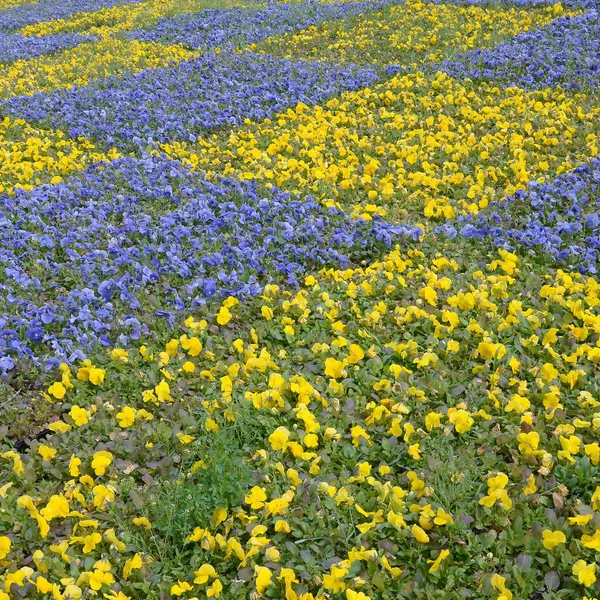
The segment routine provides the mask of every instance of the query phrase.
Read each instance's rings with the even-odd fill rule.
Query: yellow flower
[[[62,399],[66,393],[66,389],[62,382],[56,382],[48,388],[48,393],[52,396],[57,399]]]
[[[276,498],[266,504],[268,514],[271,515],[271,514],[276,515],[283,514],[289,505],[289,501],[284,498]]]
[[[105,371],[101,369],[92,367],[89,372],[89,380],[93,385],[99,386],[103,382],[105,375]]]
[[[254,486],[250,491],[250,492],[245,498],[245,502],[250,505],[251,509],[259,509],[264,506],[267,496],[264,488]]]
[[[194,372],[196,367],[195,366],[191,361],[187,361],[182,365],[182,369],[187,373],[192,373]]]
[[[74,455],[71,455],[68,470],[69,468],[69,473],[72,477],[76,477],[79,476],[80,472],[79,466],[81,465],[81,459],[80,459]]]
[[[344,369],[345,365],[343,362],[331,357],[328,357],[325,362],[325,375],[334,379],[342,378],[346,374]]]
[[[590,457],[592,464],[596,465],[600,463],[600,445],[596,442],[588,444],[584,445],[585,454]]]
[[[357,592],[353,590],[349,589],[346,589],[346,600],[371,600],[369,596],[366,595],[362,592]]]
[[[112,590],[104,595],[104,596],[107,600],[132,600],[130,596],[125,595],[122,591],[116,592]]]
[[[522,413],[529,409],[531,405],[530,401],[526,398],[518,394],[514,394],[509,401],[505,407],[505,412],[510,412],[514,411],[520,413]]]
[[[115,581],[114,577],[111,573],[106,571],[102,569],[93,569],[95,570],[89,573],[89,584],[91,589],[97,591],[101,589],[104,585],[112,585]]]
[[[424,299],[429,305],[433,306],[437,305],[438,296],[437,292],[433,288],[429,286],[424,286],[426,287],[420,289],[418,293],[420,297]]]
[[[70,416],[76,426],[82,426],[88,423],[89,419],[89,414],[87,410],[79,406],[73,405],[69,413]]]
[[[261,308],[261,312],[266,321],[270,321],[273,317],[273,310],[269,307],[265,305],[264,304]]]
[[[208,598],[214,597],[217,598],[219,597],[223,589],[223,585],[219,579],[215,579],[211,586],[206,589],[206,594]]]
[[[111,486],[98,485],[93,487],[94,502],[94,506],[100,510],[104,510],[107,504],[114,501],[115,493],[115,488]]]
[[[595,531],[593,535],[583,535],[581,539],[582,545],[587,548],[595,550],[596,552],[600,552],[600,529]]]
[[[364,358],[365,354],[361,347],[356,344],[351,344],[349,347],[349,354],[347,358],[348,363],[352,364],[356,364]]]
[[[273,450],[285,450],[290,434],[289,430],[286,427],[280,426],[268,437],[269,441]]]
[[[550,363],[546,363],[540,368],[539,373],[540,377],[546,382],[549,382],[558,378],[559,373],[557,369]]]
[[[506,353],[506,347],[501,343],[493,343],[489,341],[479,342],[478,349],[478,354],[486,360],[490,360],[494,359],[501,360]]]
[[[450,524],[454,524],[454,520],[450,514],[446,512],[442,508],[438,508],[436,515],[434,519],[434,523],[439,526]]]
[[[145,517],[137,517],[133,519],[133,524],[137,526],[145,528],[147,530],[151,530],[152,526],[149,520]]]
[[[356,448],[362,444],[361,440],[366,440],[370,446],[371,444],[370,439],[370,435],[366,432],[362,426],[353,426],[350,431],[352,439],[353,444]]]
[[[283,519],[278,519],[275,523],[274,527],[276,532],[282,532],[289,533],[291,530],[291,526]]]
[[[45,519],[49,521],[57,517],[61,517],[63,518],[67,516],[70,510],[68,500],[62,495],[52,495],[45,508],[40,511],[40,513]]]
[[[143,563],[141,554],[137,553],[131,558],[127,560],[124,565],[123,570],[123,578],[128,579],[131,573],[135,569],[140,569]]]
[[[231,319],[231,314],[228,308],[224,306],[222,306],[219,311],[217,315],[217,323],[220,325],[226,325]]]
[[[56,456],[57,450],[43,444],[39,446],[38,451],[41,456],[43,460],[48,462],[52,460]]]
[[[11,549],[11,539],[6,536],[0,536],[0,560],[4,559],[9,553]]]
[[[183,581],[178,581],[178,583],[173,585],[170,590],[170,594],[174,596],[180,596],[187,591],[191,591],[194,587],[187,582]]]
[[[97,451],[93,456],[91,466],[97,476],[101,476],[105,474],[107,467],[112,463],[113,457],[111,453],[107,451]]]
[[[71,425],[68,424],[61,420],[58,420],[48,425],[48,429],[52,430],[50,431],[61,433],[65,433],[71,430]]]
[[[38,576],[35,581],[35,584],[37,591],[43,594],[50,594],[53,590],[53,586],[46,578],[42,576]],[[0,600],[4,600],[3,593],[0,593]],[[6,596],[7,600],[10,597]]]
[[[499,474],[488,479],[488,495],[483,497],[479,500],[479,504],[491,508],[499,501],[508,511],[512,508],[512,502],[504,488],[505,488],[508,483],[508,476],[503,473],[499,473]]]
[[[270,547],[265,550],[265,557],[271,562],[279,562],[280,560],[280,553],[278,549],[274,547]]]
[[[205,424],[205,429],[210,432],[215,432],[219,431],[220,427],[217,422],[213,419],[211,418],[207,418]]]
[[[126,550],[126,545],[117,538],[115,532],[114,528],[108,528],[104,533],[104,538],[114,546],[118,551],[123,552]]]
[[[450,553],[449,550],[444,549],[440,551],[438,557],[434,561],[428,560],[427,562],[432,564],[429,570],[430,573],[434,573],[438,571],[443,560],[448,557]]]
[[[590,522],[591,521],[593,517],[592,513],[584,515],[579,515],[574,517],[570,517],[568,518],[569,524],[574,525],[583,526]]]
[[[420,543],[424,544],[428,543],[430,539],[426,532],[419,526],[415,524],[411,529],[412,534],[416,540]]]
[[[83,597],[83,592],[81,588],[74,584],[69,584],[65,586],[64,592],[64,596],[65,600],[79,600]]]
[[[97,544],[98,544],[102,541],[102,537],[99,533],[95,532],[81,539],[84,545],[82,551],[84,554],[92,552],[95,548]]]
[[[493,588],[502,593],[498,598],[498,600],[512,600],[513,595],[511,591],[506,587],[506,578],[498,574],[494,574],[492,577],[490,582]]]
[[[527,455],[536,453],[539,443],[540,437],[538,433],[534,431],[531,431],[527,433],[520,433],[517,437],[519,451]]]
[[[463,409],[450,408],[447,413],[449,421],[453,424],[457,433],[462,434],[468,432],[471,428],[474,423],[473,419],[467,411]]]
[[[425,425],[428,431],[431,431],[436,428],[440,427],[442,415],[441,413],[430,412],[426,415],[425,420]]]
[[[213,566],[205,563],[196,571],[194,573],[195,576],[194,583],[201,585],[207,583],[209,579],[219,576]]]
[[[188,317],[185,321],[185,326],[195,332],[202,331],[208,326],[207,320],[195,321],[194,317]]]
[[[407,452],[413,459],[414,460],[418,460],[422,457],[421,456],[419,449],[419,445],[420,444],[416,443],[408,446]]]
[[[72,561],[70,556],[65,553],[69,548],[69,542],[64,541],[59,544],[50,546],[50,550],[60,555],[63,560],[68,564]]]
[[[577,577],[579,583],[585,586],[585,587],[589,587],[595,583],[597,578],[595,574],[596,568],[596,564],[594,563],[587,564],[585,561],[580,559],[573,565],[572,570],[573,574]]]
[[[187,354],[193,357],[199,356],[203,348],[203,345],[197,337],[193,337],[181,336],[180,340],[182,348],[187,352]]]
[[[524,489],[524,493],[527,495],[531,495],[535,493],[537,489],[535,477],[533,474],[530,474],[527,481],[527,485]]]
[[[112,350],[111,355],[112,360],[117,361],[115,362],[128,363],[129,361],[129,355],[127,351],[123,349],[120,349],[116,348]]]
[[[564,533],[560,531],[543,530],[542,533],[543,540],[543,544],[546,549],[552,549],[561,544],[564,544],[566,541],[566,537]]]
[[[130,407],[124,406],[121,411],[117,413],[116,417],[119,423],[119,426],[123,428],[131,426],[135,422],[136,414],[136,410]]]
[[[272,573],[267,567],[255,565],[255,569],[256,579],[255,584],[257,593],[262,594],[267,589],[271,582],[272,578]]]
[[[227,508],[218,508],[213,511],[212,520],[213,527],[215,528],[219,526],[219,524],[226,520],[227,516]]]

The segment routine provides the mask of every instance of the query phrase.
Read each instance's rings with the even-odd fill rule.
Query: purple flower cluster
[[[128,150],[152,147],[159,143],[177,139],[195,141],[198,134],[214,128],[235,126],[247,118],[260,120],[300,103],[315,104],[345,90],[353,90],[370,85],[378,78],[372,69],[346,65],[337,66],[286,61],[261,55],[233,54],[227,57],[208,54],[171,67],[104,79],[86,86],[10,99],[2,103],[3,110],[11,115],[52,128],[59,128],[73,137],[83,136]]]
[[[6,33],[0,32],[0,63],[11,63],[18,60],[33,58],[42,55],[74,47],[84,42],[91,41],[96,38],[92,36],[87,36],[75,33],[67,33],[44,36],[27,36],[16,33]]]
[[[517,86],[530,89],[537,89],[558,85],[571,89],[600,86],[600,10],[592,10],[581,15],[558,18],[548,26],[534,31],[525,32],[491,49],[473,51],[454,60],[445,62],[437,67],[455,77],[468,78],[475,80],[491,80],[509,86]]]
[[[8,31],[17,30],[32,24],[57,19],[63,19],[80,12],[96,11],[105,8],[122,5],[139,3],[145,0],[38,0],[35,2],[20,4],[0,12],[0,30]]]
[[[275,4],[262,8],[209,9],[196,14],[187,14],[162,18],[152,30],[140,30],[129,33],[130,37],[144,41],[152,41],[166,43],[180,43],[188,47],[208,49],[218,47],[241,46],[262,41],[271,36],[293,32],[336,19],[344,19],[402,1],[402,0],[364,0],[364,1],[341,3],[322,3],[304,2],[299,4],[289,3]]]
[[[96,345],[124,344],[148,331],[146,323],[173,325],[176,313],[205,303],[207,297],[233,295],[244,297],[259,294],[267,281],[296,284],[299,276],[325,265],[342,267],[368,258],[402,238],[417,239],[422,231],[416,227],[394,226],[377,219],[372,221],[355,220],[308,198],[303,202],[277,189],[261,190],[256,183],[227,180],[212,182],[186,169],[181,163],[157,157],[124,158],[109,164],[100,163],[56,186],[44,185],[27,192],[18,189],[13,197],[0,197],[0,298],[3,308],[0,320],[0,371],[10,370],[16,357],[27,357],[37,362],[47,358],[72,360],[81,358]]]
[[[478,215],[460,217],[456,223],[441,227],[439,232],[452,238],[459,236],[470,239],[490,239],[498,247],[509,249],[531,249],[550,256],[555,260],[581,272],[596,273],[600,249],[600,159],[596,158],[568,173],[559,176],[550,183],[530,183],[527,190],[518,192],[499,203],[493,203]]]

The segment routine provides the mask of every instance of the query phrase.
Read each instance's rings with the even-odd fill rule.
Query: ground
[[[288,2],[185,0],[0,0],[0,156],[0,598],[129,600],[179,598],[322,600],[451,599],[589,599],[600,597],[600,286],[596,273],[600,243],[600,7],[596,0],[431,2],[389,0]]]

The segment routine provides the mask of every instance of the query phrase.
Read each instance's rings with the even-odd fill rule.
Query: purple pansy
[[[455,59],[443,62],[436,67],[455,77],[477,80],[489,80],[508,86],[516,86],[529,89],[539,89],[556,85],[560,85],[566,88],[577,89],[588,87],[598,87],[600,83],[600,10],[594,10],[572,17],[567,16],[558,18],[549,25],[540,29],[522,33],[490,49],[472,51]]]
[[[129,33],[128,36],[135,39],[173,44],[180,43],[188,47],[207,49],[222,47],[242,46],[262,41],[271,36],[293,32],[336,19],[345,19],[392,4],[400,4],[402,0],[366,0],[354,2],[333,2],[327,3],[313,2],[272,4],[266,7],[239,7],[228,9],[210,9],[194,14],[186,14],[160,19],[154,28],[148,31],[140,30]]]
[[[125,149],[137,150],[173,140],[195,141],[197,135],[211,129],[238,125],[246,119],[261,120],[302,102],[311,106],[345,90],[355,90],[373,84],[378,76],[372,68],[347,65],[314,64],[277,59],[267,56],[246,53],[242,55],[234,54],[228,56],[209,54],[170,67],[103,79],[89,85],[10,99],[1,104],[5,112],[28,121],[65,131],[74,138],[83,136]]]
[[[570,172],[559,176],[547,183],[530,182],[527,190],[518,191],[501,202],[495,202],[476,215],[462,216],[453,223],[438,228],[438,233],[451,238],[458,236],[469,239],[489,239],[498,247],[535,251],[551,257],[562,265],[586,273],[596,274],[600,248],[600,158],[594,158]]]
[[[17,30],[36,23],[58,19],[64,19],[81,12],[90,12],[110,7],[143,2],[143,0],[38,0],[17,5],[0,11],[0,30],[9,31]]]
[[[16,33],[6,33],[0,32],[0,63],[11,63],[18,60],[28,59],[58,51],[74,47],[82,43],[97,39],[92,36],[87,36],[75,33],[67,33],[43,36],[27,36]]]
[[[269,280],[295,285],[305,273],[325,265],[344,267],[369,257],[398,240],[419,238],[420,228],[388,224],[378,218],[371,221],[355,220],[308,198],[302,201],[276,189],[262,191],[256,183],[231,180],[211,181],[190,172],[180,163],[156,157],[139,159],[124,158],[109,164],[98,164],[60,184],[40,186],[31,191],[16,190],[13,196],[0,197],[0,296],[4,308],[0,326],[0,358],[29,356],[38,361],[50,357],[73,361],[87,354],[94,346],[138,338],[149,331],[147,325],[158,317],[172,326],[178,312],[193,310],[211,297],[258,295]]]

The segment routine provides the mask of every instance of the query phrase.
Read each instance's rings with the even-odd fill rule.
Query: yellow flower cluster
[[[118,157],[117,151],[113,149],[105,153],[96,149],[95,144],[83,138],[73,140],[59,131],[39,130],[20,119],[12,119],[6,116],[0,123],[0,193],[8,191],[15,187],[30,189],[43,183],[58,183],[65,174],[84,169],[92,163],[104,160],[109,161]]]
[[[566,11],[561,3],[541,8],[518,8],[499,5],[483,6],[425,3],[418,0],[410,0],[405,4],[394,5],[377,13],[368,13],[347,21],[342,20],[323,23],[296,33],[271,38],[260,44],[254,44],[250,47],[258,51],[280,55],[290,58],[312,58],[323,61],[361,63],[399,63],[406,67],[410,65],[414,67],[426,60],[439,60],[452,53],[490,47],[505,38],[548,24],[558,16],[577,14],[582,11]]]
[[[216,508],[210,520],[187,531],[186,539],[203,557],[187,576],[160,582],[175,598],[191,592],[225,598],[240,569],[247,569],[246,594],[309,600],[342,593],[347,598],[377,598],[377,585],[394,590],[416,576],[433,581],[448,564],[462,564],[464,538],[470,521],[457,522],[466,502],[477,529],[512,530],[516,516],[534,511],[551,497],[557,516],[529,542],[528,551],[543,567],[549,560],[579,588],[592,587],[598,579],[594,554],[600,547],[600,486],[570,479],[569,468],[600,465],[600,403],[595,398],[600,349],[599,284],[594,278],[561,271],[534,280],[515,255],[505,251],[477,270],[440,255],[397,249],[367,267],[343,270],[327,269],[307,278],[300,290],[290,292],[269,284],[249,318],[253,326],[240,331],[242,306],[231,297],[204,320],[187,319],[186,333],[167,342],[159,351],[113,349],[104,369],[85,361],[74,378],[66,365],[46,396],[49,402],[66,402],[72,408],[50,426],[55,435],[24,458],[9,449],[0,458],[13,475],[0,493],[21,514],[25,528],[31,520],[39,537],[33,563],[5,573],[0,589],[23,588],[29,581],[40,594],[51,592],[55,598],[81,597],[87,589],[107,593],[118,580],[122,589],[141,570],[150,569],[155,558],[125,545],[122,514],[115,520],[107,508],[120,499],[122,478],[128,473],[129,436],[149,452],[165,443],[165,422],[151,414],[169,414],[174,436],[188,460],[195,456],[193,426],[185,415],[204,409],[210,416],[203,425],[210,434],[250,410],[274,426],[251,460],[259,480],[243,496],[244,508]],[[302,586],[289,549],[303,527],[310,527],[309,506],[319,506],[318,521],[344,526],[344,552],[331,548],[326,567],[312,564]],[[72,397],[89,398],[89,384],[101,392],[109,382],[122,380],[128,370],[153,388],[112,402],[96,402],[88,408],[73,404]],[[502,557],[473,576],[473,585],[488,586],[510,600],[515,583],[509,561]],[[45,497],[36,486],[36,469],[49,469],[65,478],[64,487]],[[140,503],[127,517],[140,531],[152,532],[153,526]],[[8,559],[24,543],[18,536],[0,538],[0,559]],[[97,434],[85,434],[95,424],[125,445],[97,446]],[[72,450],[71,429],[93,446]],[[449,462],[439,460],[444,447],[458,439]],[[206,466],[202,459],[191,466],[190,477]],[[568,543],[571,550],[564,561],[555,558]],[[368,578],[355,578],[359,564],[370,573]],[[131,599],[126,593],[114,591],[107,598]]]
[[[26,35],[37,36],[68,32],[83,32],[95,35],[106,36],[119,32],[141,28],[151,28],[161,18],[181,14],[197,12],[211,8],[229,8],[240,4],[234,0],[148,0],[144,2],[104,8],[97,11],[78,13],[68,19],[57,19],[30,25],[22,29],[21,33]]]
[[[181,45],[166,46],[161,44],[121,40],[114,37],[80,45],[74,48],[48,55],[0,66],[0,98],[22,95],[27,95],[59,88],[68,88],[75,85],[84,85],[95,79],[127,72],[133,72],[162,67],[195,57],[198,53],[184,49]]]
[[[561,90],[525,91],[516,87],[503,91],[491,84],[482,84],[477,89],[441,73],[431,77],[418,72],[394,78],[373,88],[345,94],[313,109],[303,104],[257,124],[248,123],[225,138],[216,135],[196,143],[174,143],[163,146],[167,154],[210,173],[262,180],[292,191],[313,192],[326,203],[339,203],[343,209],[368,217],[375,212],[399,220],[424,216],[430,218],[451,218],[458,212],[474,212],[524,186],[531,179],[543,179],[570,169],[586,158],[598,154],[598,132],[590,125],[600,117],[600,108],[592,105],[584,95],[569,97]]]
[[[0,10],[5,10],[23,4],[35,4],[37,0],[0,0]]]

